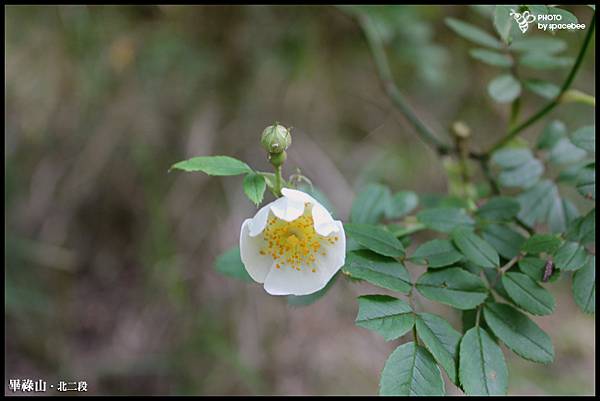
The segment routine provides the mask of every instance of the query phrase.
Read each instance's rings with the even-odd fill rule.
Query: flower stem
[[[505,145],[522,131],[540,119],[552,110],[559,104],[564,93],[568,90],[574,79],[580,67],[592,37],[595,26],[595,11],[594,13],[591,22],[576,60],[561,88],[559,94],[551,101],[543,107],[536,113],[523,122],[511,128],[505,137],[504,137],[489,149],[485,154],[490,154]]]
[[[274,192],[277,197],[281,197],[282,181],[282,167],[280,164],[279,166],[275,166],[275,187]]]

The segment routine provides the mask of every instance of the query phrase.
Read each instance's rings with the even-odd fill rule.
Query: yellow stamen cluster
[[[275,266],[278,270],[283,266],[288,266],[300,272],[302,266],[310,267],[312,272],[316,272],[315,262],[317,254],[326,255],[326,246],[335,244],[340,238],[334,235],[326,237],[320,235],[314,230],[313,221],[310,211],[306,212],[310,204],[305,203],[305,213],[297,219],[289,222],[270,216],[263,234],[264,244],[260,251],[260,255],[270,255],[276,263]]]

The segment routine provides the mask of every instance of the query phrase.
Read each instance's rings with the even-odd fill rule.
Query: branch
[[[566,91],[568,90],[574,79],[582,63],[585,54],[592,37],[595,26],[595,11],[594,13],[589,28],[576,60],[570,72],[562,86],[558,95],[540,110],[525,121],[509,130],[508,134],[499,141],[487,151],[484,155],[488,155],[492,153],[503,146],[515,137],[520,132],[534,123],[548,113],[561,102],[561,98]]]
[[[366,15],[358,15],[357,19],[366,37],[370,49],[384,90],[393,103],[411,124],[421,139],[437,151],[441,155],[450,153],[453,149],[448,145],[442,142],[416,115],[406,101],[396,85],[389,65],[385,50],[373,24]]]

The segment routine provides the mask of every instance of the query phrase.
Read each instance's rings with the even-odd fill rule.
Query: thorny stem
[[[537,121],[556,107],[561,101],[562,96],[568,89],[572,83],[582,63],[585,54],[592,37],[595,26],[595,11],[594,13],[591,22],[576,60],[561,88],[559,94],[551,101],[543,107],[536,113],[520,124],[511,128],[505,137],[504,137],[489,149],[484,155],[488,155],[492,153],[503,146],[511,140],[523,130]]]

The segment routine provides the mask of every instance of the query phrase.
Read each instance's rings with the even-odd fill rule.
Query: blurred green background
[[[357,295],[376,291],[368,285],[338,280],[326,297],[307,307],[288,307],[285,298],[269,296],[260,285],[240,282],[214,272],[214,258],[238,242],[240,224],[257,210],[243,195],[240,178],[166,171],[175,162],[192,156],[222,154],[241,158],[257,169],[270,169],[258,141],[262,130],[276,120],[295,129],[284,173],[289,176],[298,167],[328,196],[340,218],[347,218],[354,194],[368,181],[384,182],[394,190],[413,190],[421,194],[447,192],[446,173],[438,156],[419,140],[383,94],[363,35],[356,22],[339,8],[320,6],[60,6],[9,6],[5,8],[5,117],[5,312],[5,378],[42,378],[51,383],[60,380],[87,380],[90,394],[376,394],[379,374],[389,353],[398,345],[354,325]],[[484,149],[504,134],[510,107],[495,104],[486,92],[486,84],[500,70],[474,61],[467,53],[471,46],[443,24],[446,16],[460,18],[493,32],[488,6],[388,6],[377,9],[396,80],[421,118],[442,133],[458,118],[472,126],[474,147]],[[595,394],[595,319],[580,312],[572,300],[568,276],[549,286],[557,298],[557,312],[534,320],[551,335],[556,351],[556,362],[547,366],[526,362],[505,349],[510,371],[509,394]],[[593,107],[568,103],[551,113],[571,130],[594,121]],[[573,87],[595,94],[595,47],[593,43]],[[584,31],[556,33],[570,44],[566,54],[576,56]],[[460,316],[445,306],[420,301],[429,311],[445,315],[459,329]],[[560,84],[568,71],[554,70],[530,74]],[[522,115],[528,115],[544,103],[539,97],[527,94]],[[593,10],[586,7],[566,7],[588,24]],[[525,138],[535,139],[544,126],[542,121],[526,131]],[[449,394],[460,393],[448,382]]]

